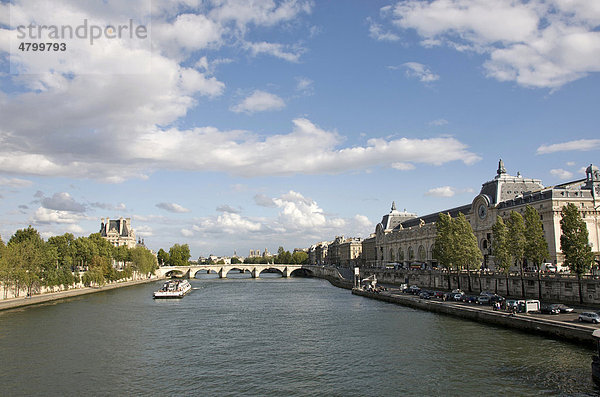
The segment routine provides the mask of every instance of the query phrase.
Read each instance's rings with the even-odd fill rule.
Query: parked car
[[[465,295],[463,299],[464,302],[471,303],[477,303],[478,301],[478,296],[470,295]]]
[[[501,303],[505,301],[505,298],[499,295],[495,294],[494,295],[490,297],[490,304],[499,303]]]
[[[600,316],[598,313],[592,312],[583,312],[578,316],[578,320],[581,322],[590,322],[596,324],[600,323]]]
[[[460,292],[462,293],[453,293],[452,296],[453,300],[458,301],[462,301],[463,299],[464,293]]]
[[[435,291],[434,293],[434,297],[437,298],[442,299],[444,295],[445,294],[441,291]]]
[[[573,308],[567,306],[563,304],[557,304],[557,306],[559,309],[561,313],[569,313],[573,312]]]
[[[559,314],[560,312],[560,310],[557,304],[543,304],[545,305],[541,305],[540,312],[546,314]]]
[[[409,287],[403,292],[406,292],[415,295],[415,294],[419,294],[421,291],[421,290],[418,286],[414,285],[413,285]]]
[[[432,296],[430,291],[423,291],[419,294],[419,298],[424,299],[430,299],[431,297]]]
[[[477,299],[477,303],[481,305],[486,305],[490,304],[491,300],[491,297],[487,295],[479,295]]]

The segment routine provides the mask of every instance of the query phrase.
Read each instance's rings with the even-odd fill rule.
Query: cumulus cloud
[[[190,212],[190,210],[180,205],[175,203],[170,203],[162,202],[155,205],[156,207],[170,212],[177,213],[185,213]]]
[[[41,200],[41,204],[45,209],[62,211],[73,212],[85,212],[86,209],[84,205],[75,201],[68,192],[63,192],[59,193],[55,193],[51,198],[45,197]]]
[[[550,174],[562,180],[566,180],[571,178],[573,177],[573,173],[569,171],[562,169],[550,169]]]
[[[299,193],[290,190],[288,193],[283,195],[279,198],[274,199],[273,202],[280,208],[279,219],[280,223],[288,228],[311,228],[324,226],[327,221],[322,209],[312,200],[303,196]]]
[[[215,65],[231,60],[200,58],[197,63],[186,62],[191,53],[228,46],[256,55],[269,54],[293,61],[297,60],[302,49],[295,44],[247,43],[246,37],[248,30],[267,26],[273,30],[278,24],[289,23],[312,11],[312,1],[293,0],[277,3],[270,0],[258,0],[251,3],[235,0],[211,1],[200,5],[186,2],[176,5],[162,0],[152,1],[151,15],[146,10],[147,1],[120,2],[118,7],[107,3],[100,14],[93,3],[68,0],[53,3],[17,0],[11,4],[11,19],[4,22],[14,30],[0,29],[0,52],[6,55],[9,51],[10,37],[16,35],[15,25],[27,25],[34,19],[40,25],[65,24],[76,26],[86,19],[102,26],[133,16],[138,20],[152,20],[152,49],[149,41],[100,40],[92,47],[84,40],[69,42],[69,52],[28,57],[16,50],[10,58],[11,64],[19,74],[12,81],[20,88],[9,96],[0,91],[0,142],[0,172],[50,176],[83,177],[118,183],[133,177],[146,178],[155,165],[146,159],[134,159],[130,142],[147,139],[147,132],[169,135],[165,128],[184,116],[201,102],[211,100],[223,94],[226,85],[212,75]],[[72,149],[65,154],[65,147]]]
[[[199,225],[195,225],[194,229],[198,231],[213,233],[239,234],[243,235],[244,233],[257,232],[263,228],[261,223],[235,213],[226,212],[214,218],[208,218],[203,220]]]
[[[239,113],[243,112],[249,114],[266,111],[277,110],[284,108],[285,104],[284,100],[278,96],[261,90],[255,90],[251,95],[247,97],[240,103],[230,108],[234,112]]]
[[[421,38],[421,44],[427,47],[444,45],[459,51],[469,51],[481,54],[487,58],[483,65],[487,75],[500,81],[513,81],[522,86],[556,88],[594,72],[600,71],[600,59],[596,56],[600,48],[600,8],[596,2],[583,1],[541,0],[491,1],[483,0],[435,0],[431,1],[405,0],[388,7],[384,17],[391,19],[391,23],[402,30],[414,30]]]
[[[75,213],[70,211],[54,210],[42,207],[39,207],[36,211],[33,216],[30,220],[33,224],[74,224],[86,219],[90,219],[79,213]]]
[[[575,140],[556,144],[542,145],[537,149],[536,154],[549,154],[557,152],[566,151],[586,151],[595,150],[600,148],[600,139],[578,139],[580,140]]]
[[[443,186],[441,187],[433,188],[426,192],[425,195],[429,196],[440,197],[452,197],[456,194],[456,190],[452,187],[448,186]]]

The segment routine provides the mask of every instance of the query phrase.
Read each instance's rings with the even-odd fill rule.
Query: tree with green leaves
[[[433,253],[434,258],[436,258],[438,264],[447,270],[448,278],[448,290],[452,289],[451,285],[450,272],[452,266],[453,254],[452,227],[452,219],[449,214],[439,213],[438,220],[436,223],[436,236],[434,244]]]
[[[522,292],[522,297],[525,297],[525,291],[523,275],[523,261],[525,250],[526,241],[525,238],[525,227],[523,217],[517,212],[511,211],[507,224],[508,230],[508,242],[509,252],[512,259],[512,263],[516,264],[520,271],[520,280]]]
[[[540,299],[542,295],[541,276],[540,272],[542,263],[549,257],[548,245],[544,235],[543,225],[539,213],[531,206],[527,205],[525,210],[524,219],[525,228],[524,233],[526,244],[525,242],[524,253],[525,257],[533,263],[537,267],[538,289],[538,296]]]
[[[308,255],[306,252],[302,251],[297,251],[292,254],[291,259],[291,264],[303,264],[308,263]]]
[[[581,276],[589,271],[592,265],[594,258],[588,238],[589,237],[586,223],[581,217],[578,209],[572,202],[562,208],[560,221],[561,231],[560,241],[561,245],[561,250],[565,258],[564,261],[572,272],[576,273],[578,278],[580,303],[583,303],[583,299],[581,281]]]
[[[465,214],[459,213],[457,217],[452,220],[453,241],[454,247],[453,261],[459,268],[467,268],[469,284],[469,291],[472,291],[470,272],[480,268],[483,257],[478,245],[477,239],[470,224],[466,219]]]
[[[534,208],[528,205],[525,210],[524,221],[525,226],[524,231],[525,242],[524,251],[525,257],[531,260],[539,269],[544,260],[550,256],[548,250],[548,245],[544,235],[543,225],[539,213]]]
[[[170,265],[169,264],[169,255],[166,251],[161,248],[160,248],[157,254],[157,259],[160,266]]]
[[[132,270],[142,275],[147,276],[152,273],[156,270],[158,266],[156,257],[148,250],[143,247],[137,247],[129,250],[132,266]]]
[[[288,251],[286,251],[281,245],[278,249],[278,253],[276,257],[274,258],[274,262],[278,264],[290,264],[292,259],[292,254]]]
[[[231,264],[240,264],[243,262],[237,257],[235,256],[231,258]]]
[[[169,264],[172,266],[187,266],[190,256],[191,258],[190,250],[188,244],[184,244],[182,245],[178,244],[174,244],[169,251]]]
[[[508,231],[503,219],[498,215],[496,221],[492,228],[492,250],[497,268],[506,276],[506,295],[509,296],[509,273],[511,265],[511,257],[508,242]]]

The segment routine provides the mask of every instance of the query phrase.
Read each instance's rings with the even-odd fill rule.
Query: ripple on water
[[[453,395],[593,395],[596,391],[590,379],[590,350],[564,343],[358,297],[318,279],[191,279],[194,290],[182,300],[151,300],[151,294],[161,283],[144,285],[87,296],[61,304],[5,313],[0,316],[0,360],[3,364],[0,379],[3,395],[165,395],[278,396]]]

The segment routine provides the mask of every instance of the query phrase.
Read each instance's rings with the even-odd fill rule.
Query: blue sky
[[[586,165],[599,163],[600,3],[585,0],[525,1],[442,0],[428,1],[272,1],[212,0],[58,1],[25,0],[0,3],[0,234],[5,241],[17,230],[31,224],[46,237],[72,231],[77,237],[99,231],[100,217],[132,217],[133,227],[151,249],[168,248],[175,243],[189,243],[193,256],[247,254],[248,250],[304,247],[339,235],[367,237],[394,200],[399,208],[422,215],[472,202],[482,183],[494,177],[499,157],[504,160],[509,173],[541,179],[546,186],[583,177]],[[36,40],[16,37],[18,26],[80,26],[84,20],[104,28],[131,20],[150,29],[148,37],[99,38],[92,46],[86,39],[62,37],[67,51],[24,52],[17,45]]]

